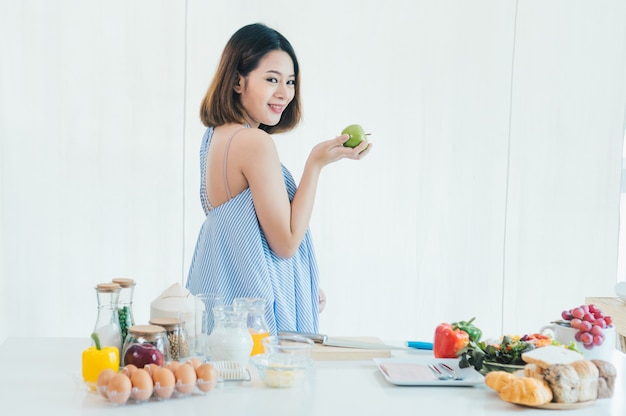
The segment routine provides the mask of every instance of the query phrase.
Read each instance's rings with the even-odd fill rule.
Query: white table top
[[[310,375],[301,385],[282,389],[268,388],[259,380],[255,370],[251,368],[252,380],[248,382],[224,382],[223,386],[206,394],[140,404],[130,403],[120,406],[114,406],[96,393],[87,391],[81,380],[81,352],[90,345],[88,338],[9,338],[0,347],[2,362],[0,373],[0,405],[12,414],[79,415],[174,415],[181,416],[198,414],[228,416],[249,415],[256,416],[289,414],[294,415],[374,415],[379,416],[402,415],[503,415],[522,411],[525,415],[554,414],[554,410],[533,409],[507,403],[499,399],[495,393],[482,384],[471,387],[418,387],[396,386],[388,383],[373,361],[316,361]],[[626,375],[626,355],[616,350],[613,360],[619,371],[613,398],[599,400],[591,407],[566,411],[568,415],[626,415],[626,385],[623,380]],[[432,352],[416,351],[394,351],[392,356],[430,355]]]

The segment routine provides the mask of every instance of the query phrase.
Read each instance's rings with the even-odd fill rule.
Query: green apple
[[[367,142],[367,138],[368,134],[365,133],[362,127],[358,124],[352,124],[343,129],[341,135],[347,134],[351,137],[343,144],[343,146],[353,148],[357,146],[363,141]]]

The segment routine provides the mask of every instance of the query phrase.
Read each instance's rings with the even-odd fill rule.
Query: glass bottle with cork
[[[119,284],[115,283],[100,283],[95,286],[98,304],[98,311],[97,318],[94,330],[98,337],[102,346],[112,346],[117,348],[121,353],[123,340],[122,341],[118,312],[118,304],[121,288]]]
[[[133,303],[134,289],[136,284],[133,279],[125,278],[116,278],[111,281],[117,284],[121,287],[118,303],[118,315],[119,319],[122,343],[124,342],[128,333],[128,329],[135,325],[133,310]]]

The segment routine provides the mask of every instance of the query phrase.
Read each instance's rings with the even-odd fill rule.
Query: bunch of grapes
[[[605,336],[602,330],[612,325],[612,317],[604,315],[602,311],[591,303],[590,305],[584,305],[562,312],[562,318],[570,323],[571,327],[579,330],[575,335],[575,339],[582,344],[587,349],[591,349],[595,346],[603,345]]]

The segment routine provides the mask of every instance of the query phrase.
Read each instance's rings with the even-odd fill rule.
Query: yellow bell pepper
[[[110,368],[118,373],[120,361],[118,348],[112,346],[101,348],[100,341],[96,333],[92,333],[91,337],[96,345],[83,350],[82,357],[82,373],[85,383],[89,386],[90,390],[96,390],[96,385],[97,379],[101,371],[107,368]]]

